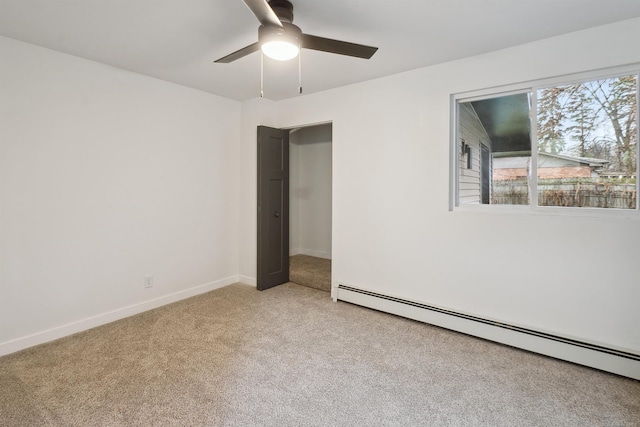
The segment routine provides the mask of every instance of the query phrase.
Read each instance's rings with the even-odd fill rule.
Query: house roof
[[[380,0],[291,0],[294,5],[294,21],[305,33],[379,47],[378,52],[369,60],[304,50],[301,58],[303,93],[311,93],[502,49],[593,27],[640,17],[640,0],[592,0],[568,1],[546,0],[399,0],[392,2]],[[260,93],[260,55],[255,53],[230,64],[214,64],[213,60],[257,41],[258,22],[241,0],[123,0],[0,0],[0,35],[238,100],[257,98]],[[275,100],[298,96],[298,61],[283,63],[265,61],[265,97]],[[483,70],[463,70],[470,74]]]
[[[553,154],[544,152],[540,152],[538,156],[543,157],[552,158],[564,160],[586,166],[595,167],[600,167],[610,163],[610,161],[596,158],[572,156],[565,154]],[[504,158],[525,157],[531,156],[530,151],[515,151],[513,152],[504,152],[494,153],[493,157],[496,159]]]
[[[572,156],[564,154],[553,154],[544,152],[540,152],[538,156],[543,156],[555,158],[569,161],[573,161],[578,163],[592,167],[600,167],[610,163],[610,161],[602,159],[595,158],[583,157]]]

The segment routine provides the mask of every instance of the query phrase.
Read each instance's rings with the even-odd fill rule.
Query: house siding
[[[480,145],[483,144],[491,149],[491,141],[470,103],[459,103],[459,110],[458,125],[459,133],[458,148],[459,152],[463,141],[471,147],[471,169],[467,168],[467,157],[459,154],[459,204],[477,204],[481,202],[481,171],[480,156],[481,154]]]

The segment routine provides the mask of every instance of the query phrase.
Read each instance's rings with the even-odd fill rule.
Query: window
[[[638,136],[638,71],[626,71],[603,77],[576,79],[572,82],[552,80],[537,82],[526,87],[500,93],[490,92],[452,97],[455,117],[453,142],[456,176],[454,201],[456,206],[472,204],[513,205],[526,205],[536,208],[577,208],[637,210]]]

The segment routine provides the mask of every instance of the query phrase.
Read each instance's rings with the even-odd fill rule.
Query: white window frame
[[[562,215],[581,216],[617,216],[640,217],[640,140],[640,74],[640,63],[583,72],[541,79],[520,83],[452,94],[450,98],[450,194],[449,211],[472,210]],[[538,206],[537,176],[538,146],[537,137],[533,137],[531,143],[531,167],[528,179],[530,205],[522,205],[459,204],[459,176],[460,154],[458,148],[460,137],[458,133],[459,104],[479,100],[524,93],[529,93],[531,97],[530,119],[531,125],[531,135],[537,136],[537,94],[538,90],[556,86],[570,85],[588,81],[607,79],[631,75],[636,74],[636,125],[639,129],[636,133],[636,207],[632,209],[576,207],[548,206]]]

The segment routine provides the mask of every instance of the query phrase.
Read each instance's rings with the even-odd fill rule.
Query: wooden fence
[[[594,181],[556,180],[539,180],[538,185],[538,206],[547,206],[579,207],[602,208],[634,209],[636,205],[636,186],[634,182],[629,184],[609,181]],[[528,186],[526,180],[507,180],[501,181],[495,180],[493,184],[492,204],[523,205],[529,204]]]

